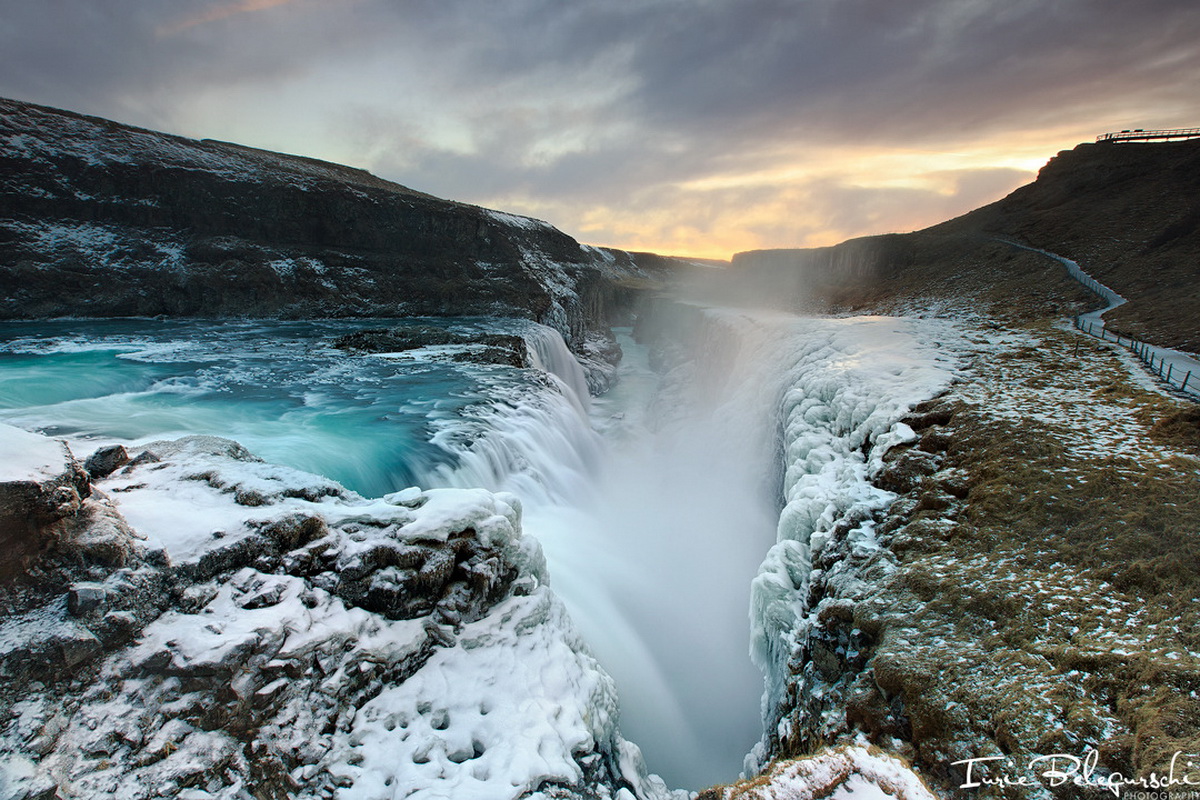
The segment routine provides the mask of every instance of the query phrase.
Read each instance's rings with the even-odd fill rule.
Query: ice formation
[[[102,680],[63,715],[47,693],[33,693],[22,705],[22,725],[5,733],[15,751],[37,742],[41,760],[16,761],[9,778],[29,787],[52,772],[85,794],[112,791],[138,796],[167,781],[200,796],[238,797],[249,775],[271,770],[299,796],[367,797],[403,789],[424,797],[516,797],[554,787],[655,799],[670,794],[619,730],[615,687],[600,662],[625,658],[643,685],[629,696],[664,720],[659,732],[708,757],[695,734],[721,725],[675,699],[721,708],[714,689],[699,689],[660,652],[672,648],[703,666],[702,652],[638,623],[632,602],[676,592],[694,613],[709,601],[730,605],[703,570],[740,554],[766,558],[750,590],[751,654],[768,676],[765,708],[777,702],[814,552],[835,523],[851,519],[859,546],[872,547],[870,516],[891,498],[866,482],[885,448],[912,435],[896,420],[909,406],[944,387],[951,371],[932,340],[950,333],[938,323],[876,318],[825,320],[683,307],[692,347],[665,357],[666,374],[612,418],[603,404],[589,421],[586,379],[556,331],[530,323],[524,333],[541,380],[510,380],[502,370],[478,369],[481,395],[452,414],[429,414],[433,444],[449,457],[419,468],[436,490],[409,489],[368,500],[328,478],[258,460],[237,443],[211,437],[139,442],[130,451],[150,453],[98,483],[142,537],[150,562],[185,584],[132,646],[105,657]],[[117,576],[97,590],[109,615],[126,613],[122,600],[141,579]],[[548,543],[557,582],[573,610],[593,615],[573,622],[549,586],[542,549],[523,526]],[[678,623],[723,640],[727,629],[705,611]],[[626,462],[612,461],[591,422],[631,448]],[[230,731],[243,712],[255,720],[249,744]],[[780,485],[785,504],[776,524],[771,516],[771,486]],[[628,581],[597,585],[594,573],[607,571]],[[681,506],[652,508],[665,488]],[[761,516],[762,541],[745,526]],[[79,625],[60,607],[61,624]],[[646,539],[675,529],[677,538]],[[739,521],[720,522],[722,509]]]

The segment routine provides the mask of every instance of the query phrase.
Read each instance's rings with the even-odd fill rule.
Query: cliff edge
[[[651,284],[674,264],[671,260],[585,246],[545,222],[433,197],[351,167],[211,140],[197,141],[22,102],[0,99],[0,318],[155,316],[303,318],[430,315],[496,315],[528,318],[555,327],[576,351],[624,312],[634,286]]]

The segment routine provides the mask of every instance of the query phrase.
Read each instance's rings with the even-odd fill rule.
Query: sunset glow
[[[434,195],[542,218],[586,243],[722,259],[744,249],[831,244],[853,236],[923,228],[993,201],[1032,179],[1051,156],[1110,130],[1200,125],[1200,6],[1179,0],[1129,4],[1070,0],[1052,5],[920,0],[911,3],[641,0],[629,3],[526,1],[510,3],[356,0],[188,0],[168,6],[119,0],[101,5],[72,0],[76,14],[7,1],[0,37],[0,94],[198,138],[216,138],[349,164]]]

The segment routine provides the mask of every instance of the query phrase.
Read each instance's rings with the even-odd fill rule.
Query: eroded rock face
[[[6,555],[0,562],[0,585],[7,584],[21,576],[41,554],[54,547],[60,537],[72,527],[71,522],[80,514],[91,491],[87,474],[74,458],[65,444],[6,426],[0,426],[0,441],[4,443],[5,463],[0,466],[0,551]]]
[[[574,797],[606,798],[632,790],[642,797],[668,797],[665,786],[646,776],[636,749],[617,734],[615,689],[574,633],[560,603],[548,590],[540,547],[520,534],[520,503],[514,496],[477,490],[409,490],[367,500],[324,478],[265,463],[234,442],[208,435],[147,444],[100,482],[64,526],[55,547],[35,555],[19,586],[6,589],[0,620],[0,747],[10,758],[0,769],[0,795],[20,797],[112,797],[328,798],[348,789],[376,797],[401,784],[432,797],[461,786],[512,798],[542,788]]]
[[[628,288],[676,268],[670,259],[585,247],[545,222],[435,198],[349,167],[220,142],[185,139],[25,103],[0,100],[0,319],[69,316],[235,316],[303,318],[497,315],[528,318],[557,329],[573,348],[625,315],[641,290]]]

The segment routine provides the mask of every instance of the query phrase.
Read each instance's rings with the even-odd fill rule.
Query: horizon
[[[0,95],[195,139],[212,139],[348,165],[436,197],[543,219],[583,243],[680,257],[727,260],[746,250],[827,246],[856,237],[922,229],[991,203],[1030,181],[1053,155],[1113,130],[1185,128],[1200,118],[1200,100],[1189,91],[1200,76],[1200,8],[1179,0],[1158,0],[1137,6],[1072,0],[1054,5],[916,0],[901,7],[873,0],[798,3],[790,0],[581,2],[568,7],[542,0],[496,4],[415,2],[399,8],[379,0],[184,0],[167,8],[120,0],[100,7],[68,0],[52,9],[0,0],[7,24],[0,31]]]

